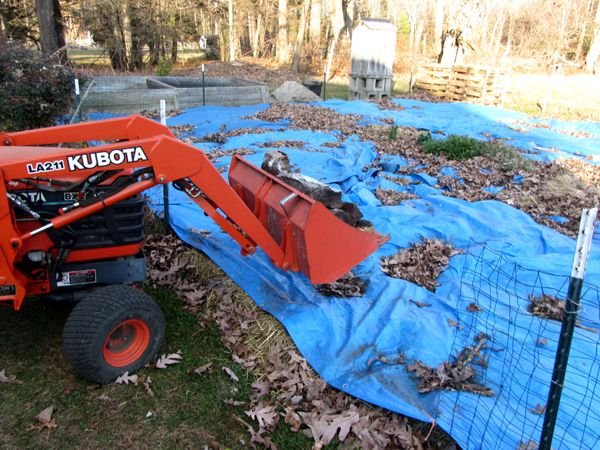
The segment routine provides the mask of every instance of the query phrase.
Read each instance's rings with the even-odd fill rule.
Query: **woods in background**
[[[600,0],[256,0],[8,0],[0,0],[0,32],[6,37],[39,45],[44,52],[58,52],[64,45],[64,27],[69,36],[91,34],[95,43],[105,49],[115,70],[136,70],[145,65],[156,66],[162,59],[176,62],[181,44],[198,45],[201,36],[218,36],[218,57],[223,60],[233,60],[240,56],[251,56],[255,58],[275,58],[279,64],[297,70],[322,70],[324,61],[330,62],[341,41],[350,41],[352,28],[362,17],[387,18],[398,28],[399,55],[448,63],[466,61],[500,65],[508,58],[535,59],[540,65],[570,64],[583,67],[588,71],[600,71]]]

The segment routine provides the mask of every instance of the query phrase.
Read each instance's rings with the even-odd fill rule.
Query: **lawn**
[[[78,379],[70,369],[62,355],[61,346],[62,327],[70,310],[69,305],[31,300],[25,303],[22,311],[15,312],[8,308],[0,308],[0,343],[0,370],[5,369],[7,375],[14,375],[22,384],[0,383],[0,430],[0,448],[45,448],[50,449],[73,448],[116,448],[124,446],[134,448],[248,448],[249,437],[245,427],[237,418],[253,423],[244,413],[255,376],[233,362],[232,357],[221,342],[221,333],[215,324],[199,325],[200,316],[184,311],[178,298],[164,289],[147,289],[161,306],[167,320],[167,331],[162,353],[170,353],[181,350],[183,361],[164,370],[148,367],[139,372],[139,385],[94,385]],[[311,449],[312,441],[281,423],[271,437],[281,449]],[[53,406],[57,428],[37,430],[35,416],[48,406]],[[194,369],[210,362],[212,366],[210,370],[200,375],[194,373]],[[231,368],[240,381],[234,382],[221,367]],[[229,406],[226,402],[238,402],[239,406]],[[152,394],[142,383],[148,381]]]

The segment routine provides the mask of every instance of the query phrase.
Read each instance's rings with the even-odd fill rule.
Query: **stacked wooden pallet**
[[[462,101],[492,105],[498,105],[502,103],[505,90],[505,81],[507,70],[495,67],[475,65],[463,65],[445,66],[438,64],[430,64],[420,68],[415,87],[427,91],[433,95],[452,101]]]

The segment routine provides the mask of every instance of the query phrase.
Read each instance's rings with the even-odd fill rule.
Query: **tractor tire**
[[[125,372],[132,373],[147,364],[157,353],[164,337],[165,327],[165,320],[161,310],[152,298],[136,288],[125,285],[112,285],[95,290],[77,304],[66,321],[63,332],[63,351],[67,360],[79,376],[90,381],[101,384],[112,382]]]

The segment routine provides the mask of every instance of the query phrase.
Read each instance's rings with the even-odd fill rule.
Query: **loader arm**
[[[171,182],[189,195],[194,202],[240,245],[244,255],[252,254],[259,246],[279,269],[301,271],[314,283],[330,282],[340,277],[387,241],[387,236],[358,230],[340,221],[323,206],[239,157],[234,157],[230,174],[230,184],[225,180],[203,152],[176,139],[167,127],[139,116],[123,118],[0,135],[0,185],[0,301],[12,301],[15,309],[19,308],[27,291],[27,278],[17,267],[25,242],[39,234],[62,228],[157,185]],[[39,226],[24,233],[18,232],[12,210],[18,201],[5,187],[12,182],[45,183],[49,188],[59,180],[90,180],[102,173],[128,173],[130,181],[116,189],[86,198],[76,199],[71,205],[61,208],[54,217],[41,220]],[[91,141],[118,141],[108,144],[84,148],[62,148],[46,146],[52,143]]]

